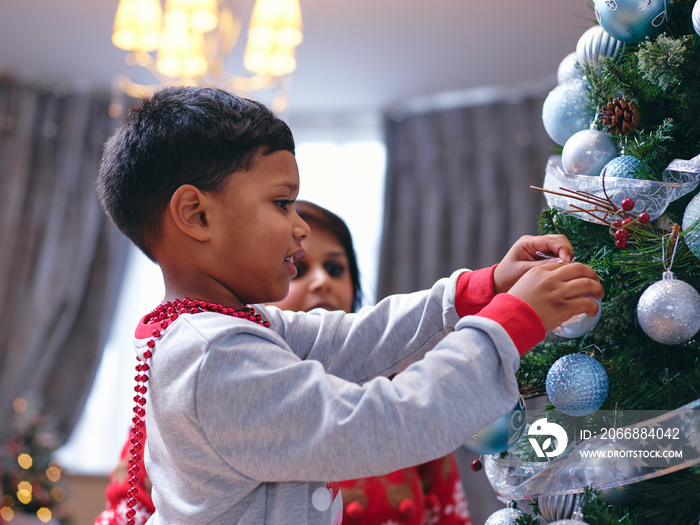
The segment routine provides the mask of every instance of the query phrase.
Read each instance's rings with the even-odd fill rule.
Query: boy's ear
[[[207,241],[210,237],[210,228],[208,228],[207,211],[208,197],[193,185],[186,184],[179,187],[173,194],[170,200],[170,211],[174,222],[179,229],[194,239],[201,241]]]

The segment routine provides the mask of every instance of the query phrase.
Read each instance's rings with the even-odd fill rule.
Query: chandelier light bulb
[[[155,50],[158,46],[162,22],[162,12],[160,0],[120,0],[115,17],[112,36],[112,42],[116,47],[129,51],[138,51],[147,52]]]
[[[173,10],[179,10],[185,13],[188,19],[190,31],[202,33],[208,32],[216,28],[218,24],[218,8],[216,0],[166,0],[166,12]]]

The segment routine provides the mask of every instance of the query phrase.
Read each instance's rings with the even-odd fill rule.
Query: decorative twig
[[[629,234],[635,231],[632,227],[638,228],[657,233],[663,231],[655,226],[648,224],[650,217],[645,211],[637,215],[630,213],[634,206],[634,200],[627,198],[622,200],[620,207],[614,203],[607,193],[605,186],[605,169],[601,177],[602,187],[605,198],[580,190],[571,190],[563,187],[559,187],[560,192],[533,186],[529,188],[589,204],[593,208],[586,208],[569,202],[570,209],[564,210],[568,213],[586,214],[597,222],[608,226],[619,248],[626,248]]]

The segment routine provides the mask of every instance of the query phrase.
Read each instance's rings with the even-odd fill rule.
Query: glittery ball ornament
[[[589,316],[584,313],[578,314],[573,316],[552,331],[556,335],[565,338],[571,339],[581,337],[591,331],[597,324],[601,316],[602,307],[601,300],[590,296],[598,305],[598,310],[595,316]]]
[[[591,356],[584,354],[570,354],[562,357],[556,361],[548,371],[545,384],[547,395],[555,408],[566,414],[574,416],[584,416],[598,409],[607,397],[608,389],[608,377],[602,365]]]
[[[650,338],[659,343],[667,345],[675,345],[684,343],[693,337],[700,329],[700,295],[692,286],[685,282],[674,278],[673,272],[665,271],[662,276],[662,280],[655,282],[644,291],[639,300],[637,307],[637,318],[643,330]]]
[[[550,91],[543,104],[542,115],[543,124],[546,132],[553,141],[562,147],[574,133],[588,128],[595,117],[594,111],[587,107],[587,83],[583,78],[572,80],[557,86]]]
[[[587,129],[575,133],[568,139],[563,148],[561,159],[564,170],[570,174],[580,174],[596,176],[601,174],[603,167],[610,161],[617,156],[617,149],[615,143],[606,133],[597,130]]]
[[[611,36],[623,42],[636,43],[644,41],[647,37],[652,38],[660,34],[669,18],[671,2],[670,0],[594,0],[594,7],[596,19],[602,28]]]
[[[557,70],[557,82],[561,85],[573,80],[578,80],[583,79],[583,73],[578,68],[578,60],[576,52],[571,52],[560,63]]]
[[[518,509],[514,508],[504,508],[506,509],[501,509],[492,514],[486,521],[484,525],[512,525],[516,522],[514,521],[525,514]]]
[[[635,172],[642,166],[641,162],[635,157],[628,155],[622,155],[612,159],[604,166],[605,176],[608,177],[634,178],[638,178]]]
[[[697,0],[692,11],[692,21],[695,32],[700,36],[700,0]]]
[[[515,407],[509,412],[478,431],[474,436],[466,441],[464,446],[470,450],[479,454],[497,454],[505,451],[520,438],[526,428],[527,418],[526,409],[524,400],[521,395]]]
[[[688,248],[696,257],[700,258],[700,192],[688,204],[685,209],[682,221],[683,239]]]
[[[576,50],[577,59],[579,64],[589,63],[594,65],[598,63],[601,57],[609,57],[615,60],[621,55],[625,47],[625,43],[612,37],[599,25],[595,25],[587,30],[578,40]]]

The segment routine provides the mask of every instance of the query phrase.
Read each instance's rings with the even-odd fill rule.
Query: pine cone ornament
[[[607,127],[607,131],[614,133],[619,136],[627,136],[634,132],[639,122],[639,112],[637,107],[634,102],[626,98],[616,98],[601,108],[602,115],[600,118],[601,122]]]

